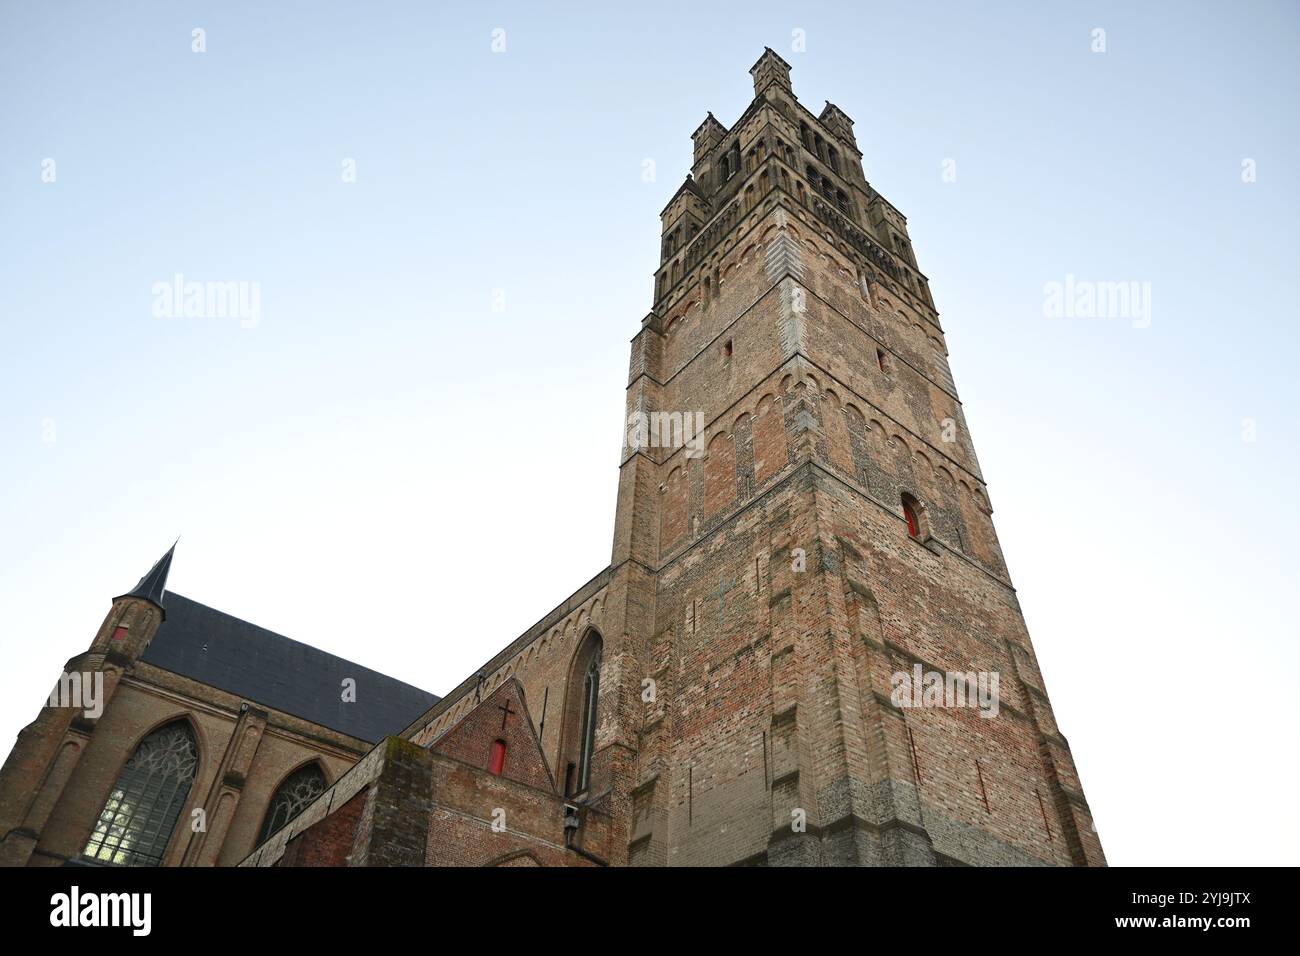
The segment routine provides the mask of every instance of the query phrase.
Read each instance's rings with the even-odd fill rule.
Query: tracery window
[[[154,731],[140,742],[122,770],[94,826],[82,855],[99,863],[120,866],[155,866],[160,864],[178,818],[188,797],[197,769],[198,752],[196,740],[188,721],[181,718]]]
[[[292,773],[279,787],[271,800],[258,841],[259,845],[298,815],[326,789],[326,780],[319,764],[311,763]]]

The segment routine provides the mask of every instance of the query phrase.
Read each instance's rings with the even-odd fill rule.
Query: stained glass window
[[[196,741],[188,721],[181,719],[157,729],[142,740],[122,770],[95,825],[83,855],[101,864],[124,866],[155,866],[160,864],[175,825],[187,799],[196,773],[198,753]]]
[[[258,842],[260,844],[298,815],[326,789],[326,781],[319,764],[311,763],[294,772],[281,785],[271,800]]]

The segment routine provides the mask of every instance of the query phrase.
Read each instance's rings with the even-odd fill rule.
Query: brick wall
[[[367,792],[363,790],[329,815],[296,835],[288,841],[283,856],[273,865],[281,867],[338,867],[350,865],[355,839],[366,804]]]

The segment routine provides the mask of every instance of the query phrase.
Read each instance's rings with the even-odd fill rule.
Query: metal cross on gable
[[[516,713],[515,711],[511,710],[509,700],[503,705],[497,705],[503,712],[502,730],[506,730],[506,724],[508,717]]]

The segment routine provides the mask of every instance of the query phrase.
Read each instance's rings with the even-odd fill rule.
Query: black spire
[[[152,568],[139,582],[133,590],[114,599],[115,601],[124,597],[133,597],[147,600],[161,610],[165,619],[166,611],[162,601],[174,552],[178,538],[168,551],[158,560]]]

